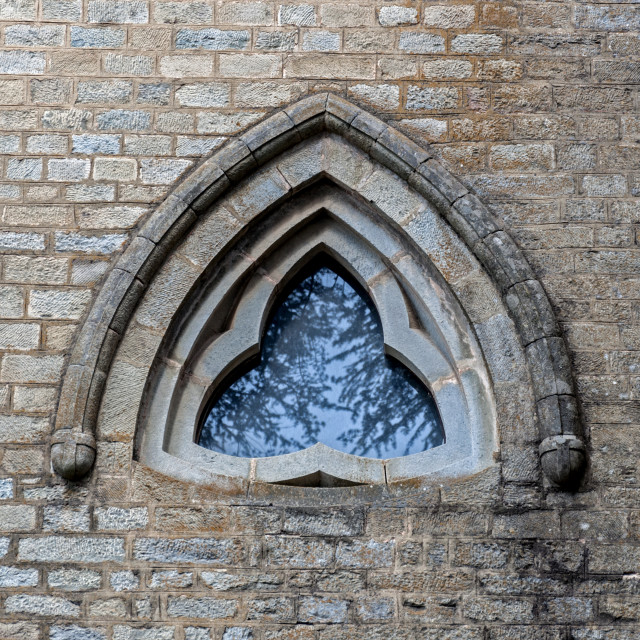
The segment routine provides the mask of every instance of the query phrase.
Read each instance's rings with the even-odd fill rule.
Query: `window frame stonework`
[[[501,460],[515,460],[519,452],[538,446],[543,467],[551,481],[564,486],[575,481],[585,463],[584,447],[579,437],[578,413],[566,348],[546,295],[518,248],[484,206],[433,159],[429,150],[422,149],[381,121],[344,100],[328,94],[317,94],[278,113],[223,147],[183,181],[147,220],[108,276],[82,328],[66,372],[52,445],[53,468],[65,478],[79,478],[90,470],[101,442],[124,442],[132,454],[141,399],[162,336],[152,332],[143,335],[136,319],[149,295],[165,295],[163,312],[170,321],[205,268],[196,258],[186,270],[176,271],[180,242],[209,215],[221,199],[240,192],[249,182],[261,197],[245,201],[243,213],[235,212],[229,229],[221,225],[212,242],[219,253],[252,217],[276,207],[320,178],[326,179],[334,167],[334,181],[405,231],[430,260],[454,292],[480,343],[493,382]],[[306,153],[312,140],[338,138],[344,146],[365,155],[374,168],[394,175],[395,184],[423,198],[471,259],[469,269],[458,274],[459,264],[451,262],[450,248],[423,226],[418,215],[394,219],[400,189],[385,190],[383,181],[371,180],[369,192],[330,156]],[[278,184],[263,166],[280,158],[278,174],[285,184]],[[120,402],[110,399],[126,382],[131,391]],[[108,420],[123,408],[127,406],[116,428]],[[212,482],[208,474],[195,474],[191,481]],[[297,152],[287,175],[281,168]],[[173,275],[170,291],[161,284]],[[97,421],[98,446],[94,440]],[[521,398],[512,397],[517,388]]]
[[[227,260],[214,266],[211,285],[200,284],[191,289],[194,300],[172,318],[178,334],[173,338],[171,326],[167,331],[169,345],[156,356],[157,365],[148,380],[138,425],[139,460],[158,471],[192,481],[212,468],[217,473],[256,482],[288,482],[317,473],[357,484],[381,484],[434,474],[440,477],[466,475],[491,466],[496,449],[495,408],[481,350],[459,304],[437,271],[420,268],[418,253],[400,233],[392,233],[383,220],[365,214],[364,207],[336,185],[322,184],[294,197],[241,238],[244,242],[227,253]],[[432,391],[443,421],[446,443],[434,449],[385,461],[346,454],[320,444],[305,450],[281,456],[251,459],[220,454],[195,445],[196,430],[210,395],[237,365],[259,352],[264,322],[276,297],[305,265],[322,253],[334,259],[362,285],[375,304],[382,321],[386,351],[408,366]],[[362,167],[367,159],[355,155],[339,139],[323,137],[312,143],[313,151],[335,158],[349,154],[349,161]],[[208,214],[207,219],[220,220],[230,209],[237,212],[248,197],[248,185],[242,185]],[[206,241],[210,226],[204,219],[175,254],[183,258]],[[447,244],[462,264],[473,260],[453,234],[438,238],[438,242]],[[415,196],[411,202],[422,222],[430,216],[432,229],[437,226],[437,213],[423,200]],[[140,322],[154,322],[155,305],[142,302]],[[233,315],[214,341],[208,342],[218,318],[226,318]],[[385,169],[370,178],[379,184],[385,171],[387,179],[395,180]],[[298,150],[293,150],[290,162],[295,163]]]

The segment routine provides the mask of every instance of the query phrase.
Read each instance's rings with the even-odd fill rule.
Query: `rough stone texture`
[[[0,621],[0,637],[12,640],[351,640],[369,638],[448,640],[632,640],[638,625],[640,390],[638,306],[640,159],[637,99],[640,17],[637,3],[563,2],[412,3],[117,0],[0,0],[0,131],[0,392],[0,505]],[[65,358],[103,275],[145,218],[147,205],[159,203],[191,163],[279,106],[326,88],[367,107],[430,149],[469,188],[475,189],[520,246],[550,298],[568,344],[591,453],[591,472],[578,494],[556,492],[542,483],[530,434],[536,431],[518,404],[507,418],[518,446],[502,448],[503,476],[495,495],[442,481],[434,498],[418,494],[410,502],[331,507],[266,506],[258,500],[230,504],[223,531],[202,530],[204,518],[182,517],[179,538],[165,527],[167,508],[216,507],[225,499],[132,469],[132,450],[117,431],[101,446],[99,470],[87,481],[66,485],[50,473],[47,445]],[[478,294],[480,312],[491,306],[491,300]],[[507,392],[517,399],[518,384]]]

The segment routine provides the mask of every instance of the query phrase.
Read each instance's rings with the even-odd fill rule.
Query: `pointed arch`
[[[302,100],[265,120],[214,153],[176,187],[139,230],[106,279],[80,331],[64,379],[51,452],[54,469],[65,478],[79,478],[91,469],[95,456],[95,429],[106,380],[129,375],[126,360],[111,366],[118,345],[135,342],[136,328],[129,325],[134,313],[158,314],[167,324],[183,300],[172,300],[172,289],[184,297],[215,256],[225,250],[257,217],[281,204],[325,176],[376,210],[386,223],[402,229],[425,254],[456,295],[479,338],[486,358],[500,358],[500,333],[514,329],[535,404],[537,435],[543,467],[551,481],[565,485],[575,480],[584,465],[584,448],[579,437],[578,411],[566,347],[545,292],[514,242],[482,203],[437,162],[430,153],[367,112],[332,94],[318,94]],[[206,240],[191,241],[192,257],[180,266],[174,250],[190,243],[189,232],[207,220],[210,232]],[[164,309],[138,303],[153,281],[156,286],[159,273],[169,284],[155,287],[166,293]],[[326,156],[329,143],[333,153],[357,153],[373,167],[367,179],[357,175],[357,163]],[[145,343],[136,347],[155,355],[163,336],[151,332],[144,336]],[[474,300],[479,289],[497,291],[495,309],[486,312],[486,301]],[[231,193],[236,205],[219,203]],[[295,149],[295,160],[286,156]]]

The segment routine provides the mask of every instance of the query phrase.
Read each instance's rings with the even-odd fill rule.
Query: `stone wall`
[[[0,203],[0,638],[8,640],[351,640],[375,638],[446,640],[627,640],[637,638],[640,619],[640,437],[638,329],[640,178],[638,83],[640,76],[640,4],[567,2],[277,4],[252,1],[0,0],[2,47],[0,51]],[[536,457],[526,457],[500,475],[445,483],[408,500],[314,508],[227,501],[211,490],[167,480],[118,455],[118,447],[102,447],[93,476],[79,483],[66,483],[51,473],[47,440],[52,428],[62,373],[77,329],[103,277],[137,225],[199,159],[266,114],[305,95],[327,90],[360,104],[434,151],[506,224],[548,292],[563,327],[573,361],[591,465],[580,493],[558,492],[543,483]]]

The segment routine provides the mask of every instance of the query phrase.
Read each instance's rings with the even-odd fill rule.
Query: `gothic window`
[[[272,500],[276,485],[365,486],[357,495],[373,496],[385,491],[423,490],[428,483],[479,473],[496,479],[500,464],[513,481],[531,482],[536,455],[551,482],[567,486],[579,478],[585,462],[570,366],[560,329],[543,289],[513,241],[481,203],[425,151],[375,117],[335,96],[319,93],[285,109],[225,145],[173,190],[145,223],[107,277],[82,327],[64,378],[51,451],[52,466],[63,478],[78,479],[92,468],[97,450],[135,465],[191,483],[203,483],[245,496],[255,486]]]
[[[406,237],[371,209],[328,181],[321,181],[251,225],[215,269],[205,273],[173,322],[144,405],[142,459],[159,460],[150,432],[162,428],[165,455],[230,476],[262,482],[331,486],[384,483],[434,473],[457,475],[487,465],[493,449],[493,403],[481,351],[459,304],[443,279]],[[480,429],[486,432],[481,438],[472,434]]]

